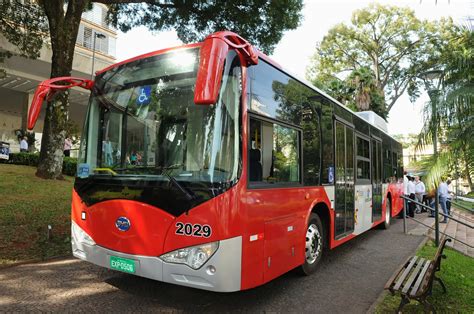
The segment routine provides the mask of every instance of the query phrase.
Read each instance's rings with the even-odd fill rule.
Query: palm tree
[[[432,143],[432,134],[436,131],[444,145],[441,146],[441,152],[427,169],[431,183],[439,182],[441,175],[450,173],[456,167],[461,167],[463,176],[468,180],[471,191],[473,190],[474,164],[474,33],[470,28],[460,27],[454,33],[456,34],[446,45],[434,64],[442,65],[444,69],[440,98],[436,107],[436,112],[432,112],[432,107],[430,102],[424,107],[425,123],[419,136],[417,148]]]
[[[354,95],[354,104],[358,111],[371,110],[375,112],[385,119],[387,114],[385,109],[384,96],[383,91],[378,87],[374,72],[369,67],[360,67],[360,68],[353,70],[346,80],[346,83]]]

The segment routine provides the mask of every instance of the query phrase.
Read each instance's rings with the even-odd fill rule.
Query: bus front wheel
[[[305,260],[304,264],[300,266],[300,272],[304,275],[309,275],[316,271],[321,259],[323,254],[324,232],[321,221],[318,215],[313,212],[310,216],[307,228],[305,242]]]

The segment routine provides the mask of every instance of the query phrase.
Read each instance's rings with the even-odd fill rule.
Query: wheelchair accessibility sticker
[[[139,88],[139,94],[136,100],[136,104],[139,106],[141,106],[149,104],[151,100],[151,86],[144,86]]]

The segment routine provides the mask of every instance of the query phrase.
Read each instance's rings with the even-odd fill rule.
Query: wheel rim
[[[312,224],[308,226],[308,227],[306,235],[306,248],[305,246],[306,254],[306,260],[308,264],[312,264],[316,261],[319,256],[320,255],[322,246],[320,232],[316,225]]]
[[[387,205],[385,216],[385,220],[386,224],[389,224],[390,222],[391,204],[388,200]]]

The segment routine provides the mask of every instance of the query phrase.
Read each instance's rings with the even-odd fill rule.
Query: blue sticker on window
[[[77,176],[81,178],[85,178],[89,176],[90,172],[90,165],[86,163],[81,163],[78,165]]]
[[[136,104],[139,106],[141,106],[149,104],[151,100],[151,86],[144,86],[139,88],[139,94],[136,100]]]
[[[334,183],[334,167],[329,167],[328,170],[328,182],[330,183]]]

